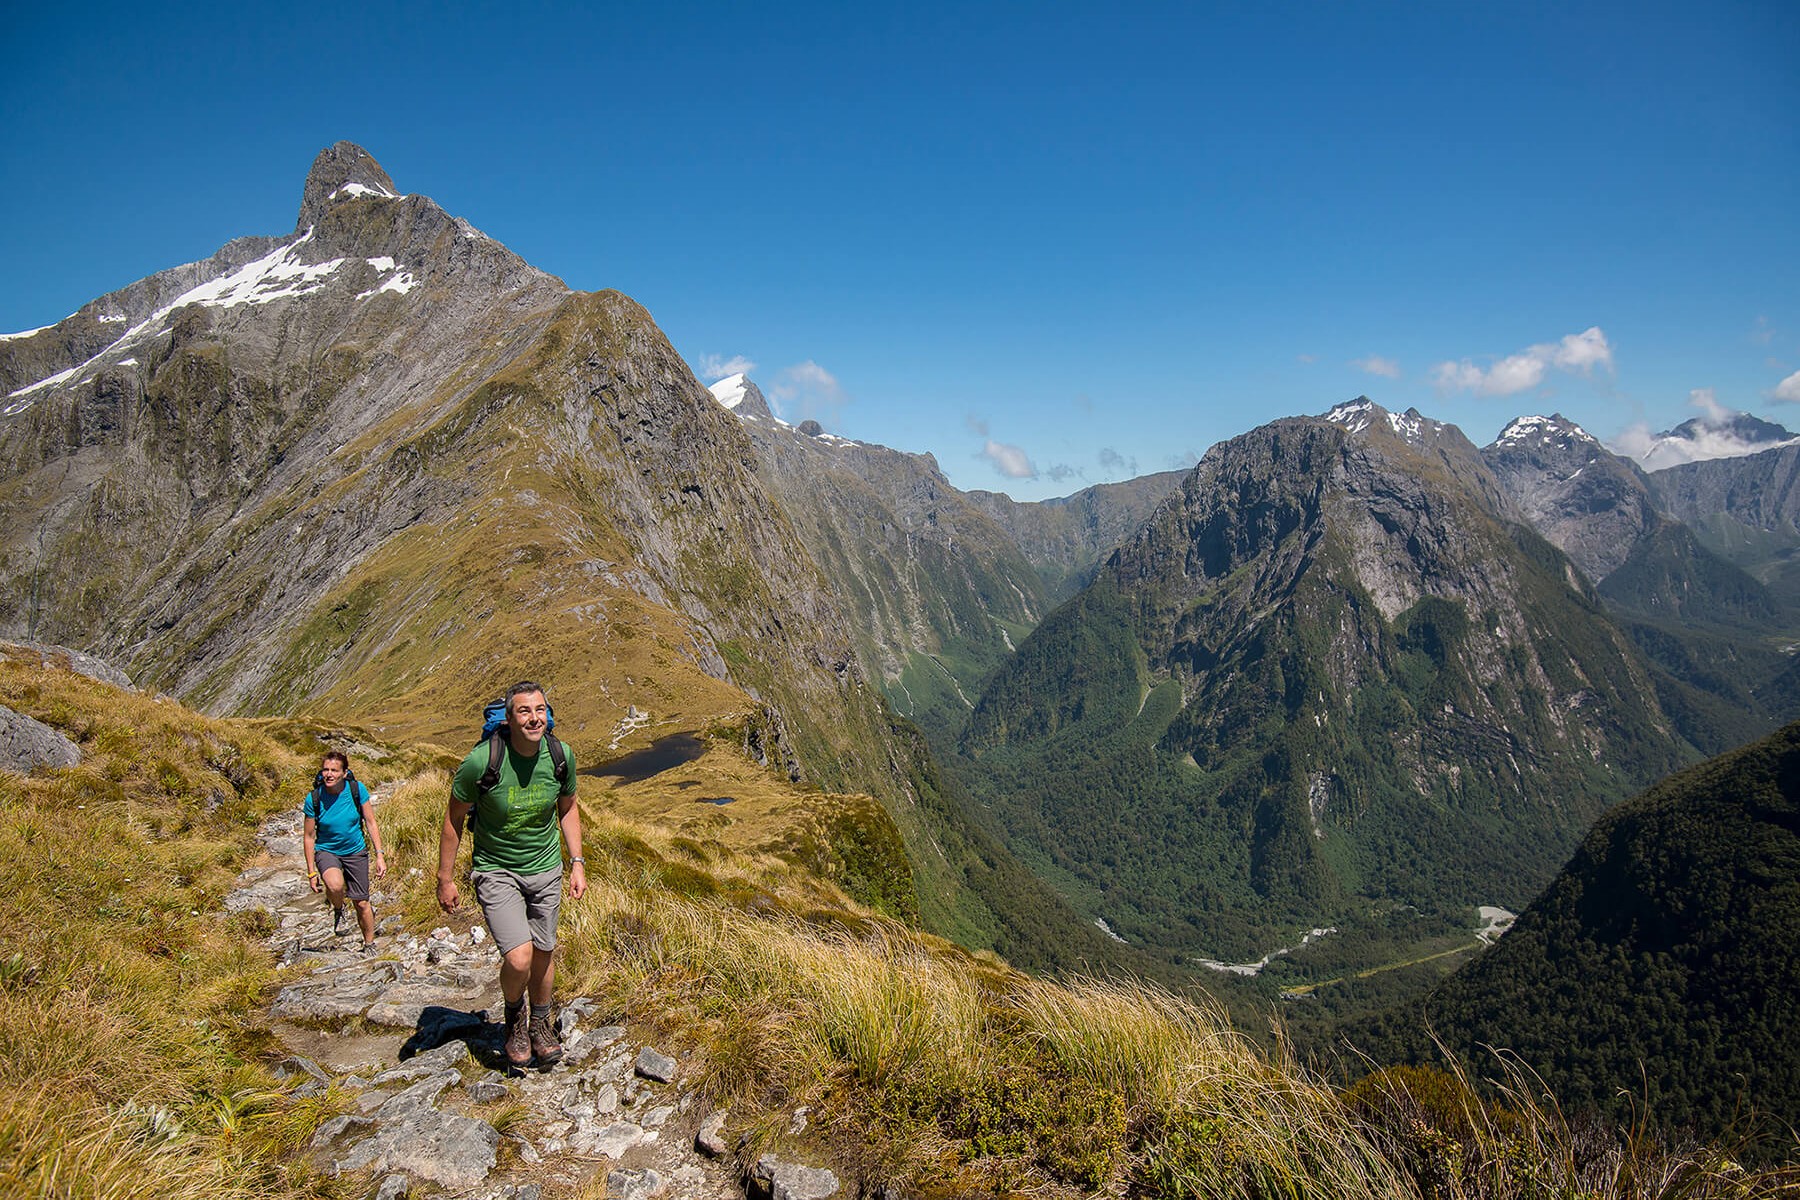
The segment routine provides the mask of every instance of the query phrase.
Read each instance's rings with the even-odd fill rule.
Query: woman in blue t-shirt
[[[307,794],[303,807],[304,823],[303,847],[310,888],[316,893],[323,891],[333,908],[333,933],[341,937],[346,931],[344,905],[346,898],[353,904],[362,937],[363,953],[373,953],[375,946],[375,923],[370,902],[370,847],[373,846],[375,875],[384,878],[387,869],[379,829],[372,811],[367,808],[368,792],[350,776],[347,756],[336,750],[325,753],[316,786]]]

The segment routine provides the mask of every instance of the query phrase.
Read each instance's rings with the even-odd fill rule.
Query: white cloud
[[[1775,400],[1793,403],[1800,403],[1800,371],[1796,371],[1785,378],[1778,384],[1771,394]]]
[[[1038,472],[1025,451],[1016,446],[998,443],[990,439],[986,442],[982,454],[1006,477],[1016,479],[1037,478]]]
[[[1297,361],[1303,364],[1314,364],[1317,360],[1317,355],[1308,353],[1301,353],[1296,355]]]
[[[1369,355],[1364,358],[1351,361],[1349,365],[1370,374],[1392,379],[1399,379],[1402,370],[1396,360],[1377,355]]]
[[[1136,459],[1127,457],[1109,447],[1101,447],[1097,453],[1097,459],[1101,467],[1110,474],[1123,475],[1127,477],[1135,477],[1138,472]]]
[[[1664,437],[1653,434],[1644,423],[1634,425],[1617,435],[1609,445],[1615,453],[1634,459],[1647,470],[1657,470],[1686,463],[1749,455],[1782,443],[1748,439],[1731,429],[1731,423],[1741,412],[1717,401],[1715,389],[1699,388],[1690,391],[1689,405],[1701,411],[1698,425],[1682,436]],[[1795,378],[1800,389],[1800,371]]]
[[[849,399],[838,380],[827,370],[810,360],[780,370],[767,390],[767,394],[780,417],[792,421],[815,419],[828,427],[835,424],[840,411]]]
[[[1690,406],[1701,410],[1704,415],[1703,424],[1709,426],[1724,425],[1737,415],[1737,411],[1719,403],[1713,388],[1691,389],[1689,402]]]
[[[1622,431],[1608,443],[1608,448],[1618,455],[1636,460],[1641,463],[1656,445],[1657,439],[1651,432],[1647,424],[1639,422]]]
[[[756,364],[743,355],[736,355],[726,358],[713,354],[702,355],[699,364],[699,375],[713,382],[735,374],[749,374],[755,370]]]
[[[1590,376],[1595,367],[1603,367],[1610,372],[1614,367],[1613,352],[1602,330],[1596,325],[1581,333],[1566,335],[1557,342],[1537,344],[1502,359],[1485,369],[1464,358],[1461,362],[1441,362],[1432,369],[1432,379],[1444,391],[1472,391],[1480,395],[1499,396],[1511,395],[1541,385],[1551,367]]]

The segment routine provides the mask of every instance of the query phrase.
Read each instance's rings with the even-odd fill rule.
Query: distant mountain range
[[[1523,418],[1479,451],[1455,427],[1360,400],[1251,431],[1213,448],[1197,467],[1029,504],[950,486],[933,459],[782,422],[746,376],[703,387],[643,309],[617,292],[575,293],[422,196],[402,194],[366,150],[340,142],[313,163],[293,234],[247,239],[98,299],[56,326],[0,342],[0,634],[81,647],[216,713],[325,712],[457,750],[481,701],[519,674],[544,674],[583,760],[662,733],[703,732],[805,790],[868,792],[904,838],[909,862],[862,869],[885,837],[844,824],[819,867],[880,907],[1030,966],[1212,977],[1201,959],[1252,961],[1326,928],[1282,964],[1291,977],[1372,961],[1469,926],[1475,904],[1526,905],[1606,807],[1686,763],[1765,733],[1800,710],[1792,572],[1800,542],[1797,444],[1646,473],[1558,416]]]

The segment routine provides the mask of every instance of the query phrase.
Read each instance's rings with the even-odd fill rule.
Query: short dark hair
[[[346,754],[339,750],[333,749],[328,751],[322,756],[321,765],[334,759],[338,761],[344,768],[347,771],[349,767],[348,759]]]
[[[527,680],[523,680],[516,683],[509,688],[506,695],[506,711],[508,716],[512,715],[514,699],[520,695],[532,693],[547,694],[540,684]]]

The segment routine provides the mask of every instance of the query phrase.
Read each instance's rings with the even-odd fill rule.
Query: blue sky
[[[311,157],[339,138],[363,144],[405,191],[424,193],[578,289],[619,288],[645,305],[706,383],[741,362],[790,419],[814,417],[835,433],[933,454],[953,483],[1033,499],[1190,462],[1212,443],[1279,416],[1321,412],[1357,394],[1457,423],[1480,444],[1518,413],[1561,411],[1607,440],[1668,427],[1717,405],[1799,424],[1800,320],[1800,3],[763,5],[46,5],[9,13],[0,101],[7,181],[0,194],[0,330],[33,329],[149,272],[205,256],[231,237],[291,230]]]

